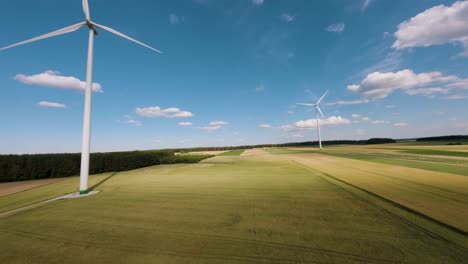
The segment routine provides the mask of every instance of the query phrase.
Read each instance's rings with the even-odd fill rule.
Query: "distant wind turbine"
[[[323,119],[324,118],[325,118],[319,106],[320,103],[327,94],[328,92],[328,90],[327,90],[318,101],[314,104],[300,103],[296,103],[299,105],[311,106],[315,107],[316,111],[316,115],[317,127],[318,134],[319,146],[320,150],[322,150],[322,145],[320,129],[319,120],[319,112]]]
[[[49,38],[76,31],[86,25],[89,29],[89,38],[87,64],[86,79],[85,94],[84,113],[81,157],[80,180],[80,194],[88,194],[88,189],[89,163],[90,141],[91,127],[90,123],[91,119],[92,80],[93,69],[93,58],[94,36],[98,34],[96,28],[102,29],[118,36],[126,39],[159,53],[163,53],[162,52],[134,39],[106,26],[100,25],[91,21],[89,9],[88,0],[82,0],[83,9],[85,16],[85,21],[42,35],[34,38],[11,45],[0,49],[0,51],[44,39]]]

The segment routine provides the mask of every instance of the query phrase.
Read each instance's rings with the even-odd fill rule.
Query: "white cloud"
[[[257,92],[261,92],[265,90],[265,86],[263,84],[259,84],[261,85],[256,86],[255,91]]]
[[[212,121],[214,122],[210,122],[208,126],[199,127],[200,129],[211,132],[214,131],[218,130],[229,124],[229,122],[221,121]]]
[[[39,74],[27,76],[29,75],[17,74],[14,79],[20,82],[31,85],[36,85],[46,87],[65,89],[80,91],[85,91],[85,83],[77,78],[72,76],[61,76],[59,72],[49,70]],[[101,85],[98,83],[93,83],[92,88],[93,92],[103,92]]]
[[[288,130],[307,129],[316,128],[317,123],[317,119],[310,119],[306,120],[301,120],[296,122],[292,125],[287,125],[280,127],[284,130]],[[332,116],[325,119],[319,119],[319,122],[320,126],[331,126],[346,125],[351,123],[351,121],[347,119],[340,116]]]
[[[143,125],[141,121],[136,120],[132,119],[127,120],[127,123],[130,124],[137,126],[141,126]]]
[[[128,124],[130,124],[136,126],[143,126],[143,123],[141,121],[133,119],[132,116],[128,115],[125,115],[124,117],[126,120],[122,122]],[[123,121],[119,121],[117,122],[121,122]]]
[[[468,1],[457,1],[451,6],[439,5],[426,10],[412,18],[401,23],[395,33],[396,40],[392,47],[396,49],[402,49],[416,47],[426,47],[434,45],[438,45],[448,43],[458,43],[463,45],[466,50],[459,55],[468,57]]]
[[[157,118],[161,117],[172,118],[179,118],[190,117],[194,116],[191,112],[185,111],[183,111],[178,108],[170,107],[172,108],[162,109],[158,106],[153,106],[155,107],[136,108],[136,113],[141,116],[151,118]]]
[[[353,119],[353,123],[360,123],[361,121],[366,122],[368,122],[375,125],[380,124],[387,124],[388,122],[389,121],[377,120],[371,120],[371,118],[364,116],[363,116],[359,114],[353,114],[351,115],[354,120]]]
[[[178,125],[181,126],[191,126],[194,125],[190,122],[179,122]]]
[[[445,76],[439,72],[431,72],[416,74],[412,70],[406,69],[401,71],[384,73],[376,72],[370,74],[362,81],[360,85],[350,85],[348,88],[352,87],[352,91],[359,93],[370,99],[381,99],[386,97],[398,89],[406,90],[436,83],[447,83],[459,80],[459,78],[455,76]]]
[[[372,123],[371,124],[377,125],[380,124],[388,124],[389,122],[388,121],[380,120],[374,120],[370,122]]]
[[[364,0],[363,3],[362,7],[362,11],[365,11],[370,5],[374,0]]]
[[[330,25],[325,29],[329,32],[341,32],[345,30],[345,24],[343,23],[336,23],[338,24],[332,24]]]
[[[447,94],[449,91],[449,89],[447,88],[437,87],[433,87],[431,88],[425,88],[411,89],[406,91],[405,93],[409,95],[423,95],[428,96],[437,93],[443,94]]]
[[[260,123],[259,128],[263,128],[267,129],[272,128],[272,126],[268,124],[261,124]]]
[[[456,100],[467,99],[468,97],[468,95],[459,94],[456,94],[452,95],[444,97],[444,99],[452,100]]]
[[[280,15],[280,19],[285,22],[288,23],[289,23],[295,20],[295,17],[292,15],[285,13],[284,13]]]
[[[447,87],[453,88],[468,89],[468,79],[460,79],[456,81],[454,81],[454,82],[447,85]]]
[[[390,109],[397,107],[394,105],[386,105],[385,108]]]
[[[358,85],[348,85],[347,88],[349,90],[355,92],[359,90],[360,88],[360,86]]]
[[[359,100],[342,101],[344,100],[329,103],[325,104],[330,106],[337,105],[355,105],[369,103],[369,100],[367,99],[357,99]]]
[[[252,0],[253,5],[259,6],[263,5],[264,1],[265,0]]]
[[[222,128],[222,126],[203,126],[205,127],[200,127],[200,129],[204,130],[209,131],[209,132],[218,130]]]
[[[182,23],[185,21],[185,17],[183,16],[179,16],[174,14],[170,14],[169,17],[169,21],[171,25],[174,25]]]
[[[224,126],[229,124],[229,122],[221,121],[212,121],[214,122],[210,122],[209,125],[212,126]]]
[[[396,127],[401,127],[410,125],[407,123],[402,122],[398,123],[395,123],[394,126]]]
[[[65,104],[58,103],[54,102],[42,101],[37,104],[42,107],[57,108],[66,108]]]

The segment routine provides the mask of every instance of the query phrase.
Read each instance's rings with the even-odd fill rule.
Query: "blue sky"
[[[322,121],[323,139],[361,139],[373,137],[407,138],[411,137],[468,133],[468,1],[346,0],[316,1],[240,0],[120,1],[89,0],[92,20],[115,29],[165,52],[158,54],[103,31],[95,39],[94,79],[96,91],[93,95],[92,126],[92,151],[106,151],[184,147],[253,144],[316,140],[315,111],[296,102],[312,103],[327,90],[331,90],[321,106],[326,119]],[[84,98],[80,81],[85,79],[87,44],[87,30],[83,28],[76,32],[6,50],[0,52],[0,85],[2,92],[0,99],[0,153],[80,152],[82,120]],[[0,48],[42,34],[85,20],[80,1],[43,0],[16,0],[3,3],[0,13]]]

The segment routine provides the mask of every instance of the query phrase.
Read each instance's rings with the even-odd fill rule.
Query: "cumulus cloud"
[[[37,104],[42,107],[57,108],[66,108],[66,105],[64,104],[54,102],[42,101]]]
[[[229,124],[229,122],[221,121],[213,121],[208,124],[208,126],[198,127],[201,129],[210,132],[218,130]]]
[[[281,126],[281,129],[285,131],[298,130],[311,129],[315,129],[317,124],[317,119],[310,119],[306,120],[300,120],[294,123],[295,124]],[[352,122],[348,119],[344,118],[340,116],[332,116],[325,119],[319,119],[319,122],[320,126],[333,126],[346,125],[351,123]]]
[[[446,94],[450,91],[449,90],[448,88],[437,87],[434,87],[430,88],[422,88],[407,90],[405,93],[409,95],[422,95],[429,96],[435,94],[435,93]]]
[[[345,24],[343,23],[336,23],[338,24],[332,24],[330,25],[325,29],[329,32],[341,32],[345,30]]]
[[[190,112],[186,111],[183,111],[178,108],[173,107],[165,109],[162,109],[158,106],[152,106],[154,107],[136,108],[136,113],[141,116],[151,118],[157,118],[161,117],[170,118],[182,118],[195,116]]]
[[[381,124],[386,124],[390,123],[388,121],[378,120],[372,120],[371,118],[358,114],[353,114],[351,115],[354,120],[353,119],[353,123],[357,123],[364,122],[370,123],[374,125]]]
[[[367,99],[360,99],[356,100],[348,100],[350,101],[342,100],[338,101],[325,104],[330,106],[337,105],[355,105],[368,103],[370,101]]]
[[[171,25],[174,25],[182,23],[185,21],[185,17],[183,16],[179,16],[175,14],[170,14],[169,17],[169,21]]]
[[[293,15],[285,13],[284,13],[280,15],[280,19],[283,21],[287,23],[293,22],[295,19],[295,17]]]
[[[398,26],[398,30],[393,35],[397,38],[392,47],[396,49],[402,49],[416,47],[426,47],[434,45],[438,45],[448,43],[458,43],[464,46],[465,51],[460,54],[462,56],[468,56],[468,1],[457,1],[451,6],[438,5],[427,10],[403,22]]]
[[[261,124],[260,123],[259,128],[263,128],[267,129],[272,128],[272,126],[268,124]]]
[[[468,97],[468,95],[460,94],[456,94],[452,95],[444,97],[444,99],[452,100],[456,100],[467,99]]]
[[[348,85],[348,90],[358,93],[369,99],[381,99],[386,97],[395,91],[399,89],[407,90],[408,89],[416,88],[427,85],[431,85],[437,83],[450,83],[459,80],[459,78],[455,76],[445,76],[440,72],[431,72],[416,74],[412,70],[406,69],[401,71],[384,73],[376,72],[370,74],[362,81],[360,85]]]
[[[222,128],[222,126],[202,126],[204,127],[200,127],[200,129],[211,132],[214,131],[218,130]]]
[[[212,126],[224,126],[229,124],[229,122],[221,121],[212,121],[214,122],[210,122],[209,125]]]
[[[71,76],[61,76],[60,73],[61,72],[49,70],[42,73],[33,75],[17,74],[14,79],[20,82],[31,85],[35,85],[54,88],[65,89],[80,91],[85,91],[85,82],[78,79],[78,78]],[[101,85],[98,83],[93,83],[92,88],[93,92],[103,92]]]
[[[191,126],[194,125],[190,122],[179,122],[178,125],[181,126]]]
[[[397,127],[402,127],[407,126],[410,124],[403,122],[399,122],[401,123],[395,123],[394,126]]]
[[[131,124],[137,126],[141,126],[144,124],[140,121],[132,119],[128,119],[127,122],[129,124]]]
[[[371,124],[377,125],[380,124],[388,124],[389,122],[388,121],[380,120],[374,120],[370,122],[372,123]]]
[[[252,0],[253,5],[259,6],[263,5],[264,1],[265,0]]]

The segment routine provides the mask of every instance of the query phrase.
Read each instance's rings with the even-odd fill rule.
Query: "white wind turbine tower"
[[[315,107],[316,111],[316,115],[317,127],[318,134],[319,146],[320,150],[322,150],[322,145],[320,129],[319,120],[319,112],[323,119],[324,118],[325,118],[319,106],[320,102],[321,102],[328,92],[328,90],[327,90],[318,101],[314,104],[301,103],[297,103],[298,105],[302,105],[311,106]]]
[[[89,160],[91,127],[90,123],[91,119],[92,80],[94,36],[98,34],[96,28],[101,29],[136,43],[151,50],[161,53],[160,51],[121,33],[113,29],[96,23],[92,21],[91,22],[89,9],[88,0],[82,0],[83,9],[85,16],[85,21],[42,35],[34,38],[11,45],[0,49],[0,51],[4,50],[32,42],[76,31],[86,25],[89,29],[89,40],[86,77],[85,94],[84,113],[81,157],[80,180],[80,194],[84,194],[88,193]]]

